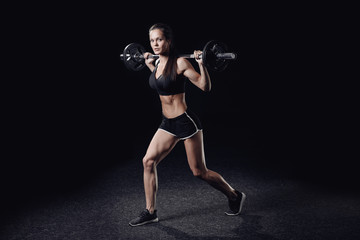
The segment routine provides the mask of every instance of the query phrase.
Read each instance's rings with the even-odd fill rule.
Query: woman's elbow
[[[206,92],[210,92],[211,88],[211,82],[209,78],[208,79],[204,78],[206,79],[202,78],[199,78],[197,82],[199,83],[197,84],[196,84],[202,91]]]
[[[201,86],[201,90],[205,92],[210,92],[211,90],[211,85],[206,85],[202,87]]]

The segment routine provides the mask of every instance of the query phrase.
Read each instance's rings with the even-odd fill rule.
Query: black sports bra
[[[164,78],[161,74],[158,79],[157,77],[156,79],[156,73],[158,65],[157,63],[154,70],[151,74],[149,78],[149,83],[150,87],[157,91],[159,95],[173,95],[186,92],[185,91],[185,87],[186,77],[182,75],[177,75],[176,79],[173,80],[169,77]]]

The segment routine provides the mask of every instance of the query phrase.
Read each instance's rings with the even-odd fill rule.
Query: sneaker
[[[139,226],[150,223],[157,222],[159,221],[155,210],[153,214],[149,214],[151,213],[146,209],[142,212],[141,212],[139,216],[131,221],[129,224],[129,225],[133,227],[138,226]]]
[[[230,216],[239,215],[242,209],[244,202],[246,198],[246,195],[243,193],[236,190],[235,191],[238,196],[236,200],[232,201],[229,198],[229,209],[231,209],[227,212],[225,212],[225,214]]]

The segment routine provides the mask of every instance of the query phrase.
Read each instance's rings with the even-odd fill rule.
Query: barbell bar
[[[237,57],[236,53],[217,53],[216,56],[217,58],[222,59],[235,60]],[[120,54],[120,57],[123,58],[124,56],[127,57],[132,57],[145,59],[144,55],[138,54],[139,55],[135,55],[131,56],[130,54],[123,55],[125,54]],[[191,59],[195,58],[194,54],[181,54],[177,57],[187,58],[191,58]],[[159,55],[150,55],[146,58],[152,58],[156,59],[159,58]],[[202,58],[202,54],[200,54],[199,56],[200,60]]]
[[[199,57],[203,59],[203,62],[208,69],[219,72],[224,70],[228,65],[230,60],[237,60],[237,54],[232,52],[227,52],[227,46],[223,43],[218,41],[212,40],[207,43],[204,48],[201,55]],[[125,48],[122,54],[120,54],[120,58],[122,59],[126,67],[130,70],[134,71],[138,71],[142,70],[145,66],[145,60],[144,53],[146,52],[145,48],[141,45],[137,43],[129,43]],[[180,54],[179,57],[190,58],[195,58],[194,54]],[[159,55],[150,55],[147,57],[156,59],[159,58]]]

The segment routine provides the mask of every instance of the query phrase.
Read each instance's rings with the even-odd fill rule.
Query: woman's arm
[[[186,69],[183,71],[183,75],[189,79],[192,83],[202,90],[206,92],[210,91],[211,89],[211,80],[208,72],[206,67],[204,65],[202,60],[197,57],[203,52],[199,51],[194,51],[195,59],[198,63],[199,64],[200,74],[197,72],[189,61],[183,58],[179,58],[178,62],[180,69]]]
[[[155,68],[154,63],[153,65],[153,61],[156,59],[152,58],[148,58],[149,55],[153,55],[151,53],[148,52],[144,53],[145,63],[152,73]]]

